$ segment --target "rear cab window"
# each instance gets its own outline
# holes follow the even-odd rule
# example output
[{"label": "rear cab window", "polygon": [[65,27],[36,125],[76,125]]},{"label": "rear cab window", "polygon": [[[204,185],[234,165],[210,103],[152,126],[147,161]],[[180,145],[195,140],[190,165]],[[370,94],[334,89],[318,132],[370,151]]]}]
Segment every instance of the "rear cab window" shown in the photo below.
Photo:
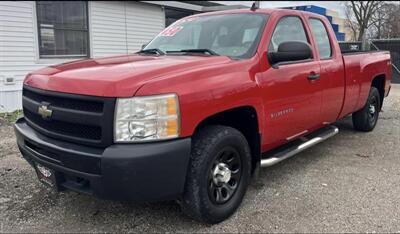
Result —
[{"label": "rear cab window", "polygon": [[319,19],[313,18],[309,18],[309,22],[313,36],[314,36],[315,40],[318,50],[320,58],[321,59],[328,59],[332,57],[332,49],[328,33],[325,26],[321,20]]}]

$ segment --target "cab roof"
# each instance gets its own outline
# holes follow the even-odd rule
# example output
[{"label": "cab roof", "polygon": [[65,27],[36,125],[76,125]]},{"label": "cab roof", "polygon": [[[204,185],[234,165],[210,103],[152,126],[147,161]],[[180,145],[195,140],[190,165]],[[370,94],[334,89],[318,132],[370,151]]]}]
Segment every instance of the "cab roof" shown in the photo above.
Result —
[{"label": "cab roof", "polygon": [[213,15],[232,14],[245,13],[268,14],[272,14],[278,12],[284,13],[288,14],[296,12],[297,13],[300,11],[303,15],[307,15],[317,17],[321,17],[321,15],[315,13],[297,10],[287,9],[260,9],[252,10],[250,8],[246,9],[242,9],[226,10],[221,11],[209,12],[197,14],[187,17],[188,18],[202,16]]}]

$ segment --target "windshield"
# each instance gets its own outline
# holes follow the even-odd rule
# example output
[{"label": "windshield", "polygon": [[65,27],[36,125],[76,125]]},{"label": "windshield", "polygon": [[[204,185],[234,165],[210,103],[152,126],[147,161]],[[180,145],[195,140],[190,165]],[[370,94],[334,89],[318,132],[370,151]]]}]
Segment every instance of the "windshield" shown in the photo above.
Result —
[{"label": "windshield", "polygon": [[263,14],[230,14],[203,16],[186,18],[179,20],[164,30],[147,45],[143,50],[157,50],[167,54],[183,52],[188,53],[195,53],[206,52],[211,55],[222,55],[237,58],[249,58],[253,56],[256,50],[267,19],[269,15]]}]

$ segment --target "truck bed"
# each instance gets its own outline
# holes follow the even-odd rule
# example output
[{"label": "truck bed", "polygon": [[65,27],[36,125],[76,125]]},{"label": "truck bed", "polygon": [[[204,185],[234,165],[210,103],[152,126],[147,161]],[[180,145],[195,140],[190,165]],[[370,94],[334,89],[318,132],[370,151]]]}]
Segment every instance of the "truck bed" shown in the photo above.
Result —
[{"label": "truck bed", "polygon": [[375,50],[368,50],[354,51],[344,50],[343,52],[342,50],[342,55],[345,56],[351,55],[364,54],[372,54],[376,53],[387,52],[389,53],[389,51]]},{"label": "truck bed", "polygon": [[[371,84],[372,79],[379,76],[388,76],[389,80],[391,79],[391,74],[381,73],[383,72],[391,70],[390,66],[390,53],[387,51],[360,51],[356,52],[349,52],[342,55],[345,73],[345,96],[342,111],[339,117],[343,117],[362,108],[367,100]],[[390,86],[390,81],[385,84]]]},{"label": "truck bed", "polygon": [[367,53],[382,52],[382,50],[370,50],[372,49],[364,50],[362,48],[362,43],[360,42],[339,42],[340,52],[341,50],[342,55],[347,55],[363,53]]}]

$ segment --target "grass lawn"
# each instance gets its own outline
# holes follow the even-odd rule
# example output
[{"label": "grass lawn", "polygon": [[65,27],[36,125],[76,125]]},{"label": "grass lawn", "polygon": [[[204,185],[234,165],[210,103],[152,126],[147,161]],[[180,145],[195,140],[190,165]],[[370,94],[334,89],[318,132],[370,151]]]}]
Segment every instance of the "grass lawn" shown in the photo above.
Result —
[{"label": "grass lawn", "polygon": [[22,110],[17,110],[13,112],[0,113],[0,122],[2,122],[1,120],[5,121],[6,122],[12,124],[10,123],[15,123],[16,120],[23,115]]}]

